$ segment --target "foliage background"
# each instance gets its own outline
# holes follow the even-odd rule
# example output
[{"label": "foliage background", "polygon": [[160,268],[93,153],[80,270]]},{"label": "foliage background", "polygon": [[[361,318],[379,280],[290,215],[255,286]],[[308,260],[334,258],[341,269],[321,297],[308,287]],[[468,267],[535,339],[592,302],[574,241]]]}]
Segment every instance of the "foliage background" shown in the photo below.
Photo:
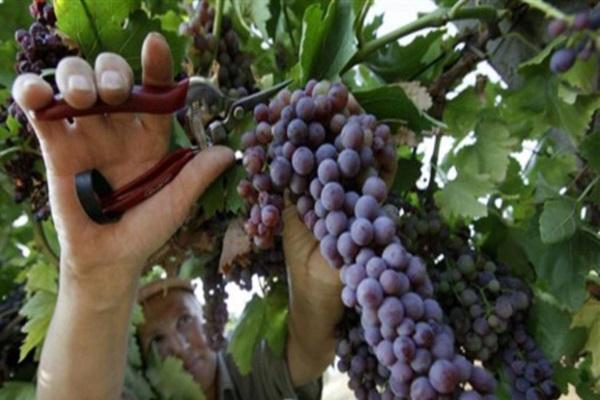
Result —
[{"label": "foliage background", "polygon": [[[500,0],[472,3],[453,0],[439,0],[440,10],[415,22],[434,29],[400,45],[396,40],[407,32],[401,27],[390,35],[378,35],[379,16],[363,26],[360,18],[369,1],[270,0],[227,0],[224,7],[243,39],[243,47],[255,55],[253,71],[263,87],[292,76],[298,84],[310,78],[343,79],[366,110],[391,123],[397,131],[399,172],[392,190],[412,202],[419,196],[432,197],[449,224],[467,223],[471,226],[473,244],[510,265],[514,273],[529,282],[536,296],[528,328],[557,369],[556,378],[564,392],[570,383],[582,399],[596,399],[600,372],[600,305],[597,286],[600,258],[600,177],[600,136],[596,118],[600,103],[597,53],[589,62],[579,62],[567,75],[552,75],[547,64],[552,50],[562,45],[566,38],[550,42],[544,31],[549,5],[541,1]],[[28,295],[20,312],[24,335],[19,336],[21,366],[15,376],[0,389],[0,399],[33,399],[35,366],[57,295],[56,256],[58,249],[51,221],[35,222],[27,205],[13,202],[11,183],[0,170],[0,298],[4,299],[16,286],[23,285]],[[54,0],[60,29],[77,44],[88,61],[101,51],[115,51],[125,56],[139,75],[139,48],[145,34],[160,29],[170,41],[176,60],[182,60],[189,42],[177,34],[179,24],[188,17],[179,0],[87,0],[101,34],[96,35],[87,23],[81,0]],[[132,338],[126,389],[140,398],[192,398],[193,387],[176,362],[164,363],[143,376],[140,357]],[[253,296],[237,326],[238,332],[261,332],[242,342],[232,337],[233,351],[241,363],[262,336],[275,337],[282,324],[270,331],[270,322],[285,310],[285,292],[278,290]],[[15,29],[32,23],[24,0],[5,0],[0,3],[0,101],[7,99],[14,76]],[[218,181],[200,202],[202,218],[245,212],[234,188],[242,173],[236,169]],[[493,82],[481,77],[472,85],[458,85],[482,60],[488,60],[503,82]],[[458,30],[444,26],[451,11],[492,4],[473,19],[457,21]],[[188,277],[199,276],[207,258],[200,252],[186,252]],[[585,7],[588,2],[557,1],[553,4],[568,14]],[[18,128],[10,118],[0,128],[1,143],[14,136]],[[276,68],[275,46],[285,48],[286,68]],[[491,38],[490,32],[488,13],[501,17]],[[474,52],[478,56],[458,72],[457,61],[469,59]],[[15,152],[0,144],[0,161]],[[186,135],[176,128],[177,142],[186,144]],[[204,253],[219,251],[218,246]]]}]

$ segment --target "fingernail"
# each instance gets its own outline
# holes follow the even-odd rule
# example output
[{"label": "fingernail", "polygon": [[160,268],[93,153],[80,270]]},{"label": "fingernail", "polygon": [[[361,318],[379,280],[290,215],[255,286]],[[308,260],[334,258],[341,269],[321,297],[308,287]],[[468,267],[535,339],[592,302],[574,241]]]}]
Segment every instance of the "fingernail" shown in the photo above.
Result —
[{"label": "fingernail", "polygon": [[125,81],[123,77],[119,72],[112,70],[107,70],[101,74],[100,85],[105,89],[113,89],[111,90],[122,89],[125,85]]},{"label": "fingernail", "polygon": [[91,90],[92,86],[87,78],[81,75],[71,75],[68,80],[68,89],[71,90],[83,91],[87,91]]}]

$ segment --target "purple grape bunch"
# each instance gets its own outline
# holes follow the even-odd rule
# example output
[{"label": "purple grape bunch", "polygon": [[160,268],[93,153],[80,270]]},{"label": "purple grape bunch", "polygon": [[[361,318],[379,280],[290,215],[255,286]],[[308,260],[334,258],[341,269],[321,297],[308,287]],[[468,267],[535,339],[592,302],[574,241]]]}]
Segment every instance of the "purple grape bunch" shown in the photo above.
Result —
[{"label": "purple grape bunch", "polygon": [[514,398],[541,399],[556,399],[560,394],[552,378],[552,368],[542,352],[537,347],[532,338],[527,335],[524,326],[532,299],[531,291],[523,281],[511,275],[509,268],[503,264],[494,262],[484,254],[473,249],[469,244],[470,233],[467,227],[457,227],[454,231],[443,222],[437,209],[426,206],[424,210],[419,210],[407,205],[401,205],[402,211],[389,204],[385,210],[392,215],[403,215],[397,218],[400,236],[410,251],[421,256],[426,261],[435,290],[435,296],[445,312],[456,336],[458,348],[467,358],[480,360],[486,365],[494,365],[498,361],[509,369],[515,360],[520,360],[515,366],[522,365],[521,361],[538,363],[543,372],[525,383],[515,374],[524,373],[519,369],[507,374]]},{"label": "purple grape bunch", "polygon": [[600,27],[600,7],[597,7],[579,12],[574,17],[571,23],[561,19],[554,19],[548,25],[548,33],[551,39],[564,35],[571,36],[577,45],[564,47],[554,52],[550,61],[550,67],[553,72],[558,73],[564,73],[571,69],[577,59],[584,60],[588,60],[596,50],[595,42],[589,34],[592,31],[597,31]]},{"label": "purple grape bunch", "polygon": [[560,392],[553,380],[553,368],[543,353],[537,346],[534,340],[527,333],[523,325],[518,324],[513,331],[510,339],[502,353],[502,360],[504,364],[505,373],[511,385],[511,398],[515,400],[535,400],[556,399],[560,396]]},{"label": "purple grape bunch", "polygon": [[233,27],[231,19],[223,15],[222,22],[221,36],[219,40],[212,34],[215,12],[207,0],[203,0],[198,3],[196,10],[192,11],[190,21],[182,23],[180,27],[180,33],[193,37],[193,45],[188,48],[188,56],[200,74],[210,74],[214,56],[219,65],[218,74],[219,87],[231,97],[241,97],[256,91],[255,80],[250,67],[253,60],[252,55],[241,50],[239,37]]},{"label": "purple grape bunch", "polygon": [[[55,29],[56,19],[53,6],[45,0],[33,0],[29,7],[29,11],[35,20],[28,29],[18,29],[15,33],[15,40],[19,48],[14,67],[17,74],[30,73],[39,74],[45,69],[56,68],[60,60],[66,56],[78,54],[76,50],[65,45]],[[19,151],[4,160],[4,167],[14,186],[14,201],[19,203],[29,200],[34,217],[38,220],[46,219],[50,214],[48,200],[47,185],[44,175],[37,171],[35,165],[41,161],[41,157],[32,152]],[[18,145],[38,150],[39,146],[33,127],[29,125],[25,114],[11,97],[6,105],[7,115],[0,115],[0,124],[5,124],[8,116],[14,118],[21,126],[17,137],[7,138],[6,143],[7,148]],[[57,90],[53,77],[49,76],[48,80],[56,94]]]},{"label": "purple grape bunch", "polygon": [[340,341],[338,352],[342,358],[354,354],[342,369],[350,373],[352,390],[359,399],[384,398],[441,399],[457,397],[463,399],[493,399],[496,382],[492,374],[459,356],[455,349],[455,338],[452,329],[443,322],[443,310],[433,296],[434,288],[423,261],[407,252],[396,233],[396,223],[386,214],[383,204],[388,194],[387,184],[383,179],[395,170],[396,152],[389,127],[363,111],[343,84],[311,80],[304,89],[282,91],[270,103],[256,106],[254,113],[257,124],[255,129],[242,135],[242,143],[247,179],[241,181],[237,191],[252,205],[245,228],[258,248],[269,248],[283,227],[281,215],[284,207],[284,196],[289,196],[296,206],[298,214],[320,243],[320,252],[331,267],[339,270],[343,285],[342,302],[360,316],[349,331],[351,336]]}]

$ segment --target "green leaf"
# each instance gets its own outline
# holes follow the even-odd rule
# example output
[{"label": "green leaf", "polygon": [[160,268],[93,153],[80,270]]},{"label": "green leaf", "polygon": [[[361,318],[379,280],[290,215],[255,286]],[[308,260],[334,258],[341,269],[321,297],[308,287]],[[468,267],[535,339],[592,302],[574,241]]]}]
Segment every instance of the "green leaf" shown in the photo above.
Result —
[{"label": "green leaf", "polygon": [[598,173],[600,173],[600,151],[598,151],[600,148],[600,132],[595,132],[584,139],[579,148],[581,154],[585,159],[588,163],[590,167],[594,169]]},{"label": "green leaf", "polygon": [[439,191],[435,193],[434,198],[443,215],[448,219],[459,217],[474,218],[483,217],[487,215],[487,209],[486,205],[481,203],[478,198],[490,193],[493,189],[493,185],[487,176],[477,176],[464,174],[458,176],[455,180],[448,183]]},{"label": "green leaf", "polygon": [[315,4],[309,7],[304,14],[299,56],[299,62],[301,74],[300,78],[301,82],[305,82],[309,79],[335,79],[346,64],[351,58],[356,50],[355,38],[353,29],[354,15],[351,0],[332,0],[324,15],[321,6]]},{"label": "green leaf", "polygon": [[551,362],[558,362],[563,356],[570,357],[577,355],[585,343],[586,339],[586,333],[584,328],[577,328],[571,329],[571,319],[569,314],[554,305],[550,302],[541,297],[536,297],[533,305],[529,314],[528,330],[532,335],[541,349]]},{"label": "green leaf", "polygon": [[421,174],[422,163],[416,159],[412,159],[399,158],[397,165],[397,169],[391,189],[395,194],[400,194],[413,188]]},{"label": "green leaf", "polygon": [[144,0],[144,4],[151,15],[160,15],[165,14],[168,12],[175,12],[179,11],[179,7],[181,2],[180,0]]},{"label": "green leaf", "polygon": [[4,42],[0,42],[0,85],[7,88],[11,87],[16,75],[14,68],[14,60],[16,59],[17,47],[14,42],[10,41],[6,41]]},{"label": "green leaf", "polygon": [[388,82],[407,81],[417,80],[428,83],[438,75],[446,61],[454,56],[452,46],[456,39],[449,39],[448,43],[444,43],[445,29],[439,29],[422,36],[418,36],[408,45],[402,46],[397,43],[390,44],[368,57],[365,63],[368,67]]},{"label": "green leaf", "polygon": [[269,8],[269,0],[232,0],[233,5],[235,10],[238,15],[239,19],[245,26],[248,31],[251,32],[251,27],[246,24],[251,23],[266,37],[268,37],[267,26],[267,22],[272,17]]},{"label": "green leaf", "polygon": [[36,400],[35,388],[34,384],[29,382],[8,381],[4,383],[2,388],[0,388],[0,400]]},{"label": "green leaf", "polygon": [[255,294],[251,300],[247,303],[240,320],[232,333],[231,339],[228,345],[227,352],[231,354],[236,365],[242,375],[248,374],[251,370],[253,356],[257,346],[260,343],[262,327],[266,311],[265,303],[262,298]]},{"label": "green leaf", "polygon": [[272,289],[264,299],[265,305],[265,317],[262,325],[261,336],[265,338],[274,355],[279,357],[283,357],[287,337],[288,327],[287,323],[288,311],[288,294],[285,285],[278,285]]},{"label": "green leaf", "polygon": [[[590,369],[593,375],[596,379],[600,378],[600,346],[597,345],[600,343],[600,302],[595,299],[589,299],[578,312],[573,316],[572,327],[581,327],[586,329],[588,333],[587,341],[584,346],[583,350],[588,352],[591,356],[591,362]],[[596,383],[596,389],[600,389],[600,385]]]},{"label": "green leaf", "polygon": [[53,314],[57,298],[56,294],[45,291],[39,291],[29,298],[19,313],[27,317],[28,321],[23,327],[22,331],[27,334],[25,339],[20,349],[20,361],[22,361],[32,349],[42,345],[44,339]]},{"label": "green leaf", "polygon": [[239,194],[237,190],[237,187],[240,181],[246,177],[246,173],[243,167],[237,165],[232,168],[225,174],[224,178],[226,182],[226,186],[225,197],[226,205],[225,207],[227,211],[234,213],[238,213],[244,206],[246,204],[244,200]]},{"label": "green leaf", "polygon": [[[55,9],[58,20],[58,27],[68,36],[78,43],[86,59],[92,63],[100,52],[109,51],[122,55],[131,66],[136,76],[141,77],[141,61],[140,54],[143,41],[147,34],[153,31],[161,31],[161,21],[157,19],[149,19],[146,13],[139,8],[141,0],[55,0]],[[184,52],[185,38],[178,36],[175,32],[162,32],[168,42],[173,54],[175,70],[177,74]]]},{"label": "green leaf", "polygon": [[371,90],[354,92],[353,94],[362,107],[369,113],[374,114],[379,120],[384,119],[405,121],[410,129],[418,133],[418,132],[431,126],[429,122],[410,99],[399,85],[387,85],[387,86],[376,88]]},{"label": "green leaf", "polygon": [[[21,0],[3,0],[0,3],[0,41],[5,42],[7,41],[14,42],[14,37],[16,29],[27,29],[33,20],[28,10],[30,2]],[[14,58],[9,60],[11,64],[14,62]]]},{"label": "green leaf", "polygon": [[39,261],[33,265],[27,274],[27,281],[26,288],[28,292],[43,290],[57,295],[57,287],[58,271],[54,266],[42,261]]},{"label": "green leaf", "polygon": [[447,124],[449,134],[458,139],[461,139],[474,131],[480,118],[480,113],[487,108],[493,107],[493,103],[496,92],[494,85],[488,84],[484,95],[480,95],[476,93],[475,88],[471,87],[462,91],[460,94],[448,102],[444,110],[443,121]]},{"label": "green leaf", "polygon": [[548,200],[544,205],[544,209],[540,217],[540,232],[542,242],[546,244],[552,244],[572,237],[576,230],[577,226],[577,221],[576,217],[577,209],[577,202],[573,199],[565,197],[561,197],[557,199]]},{"label": "green leaf", "polygon": [[573,237],[564,241],[550,245],[546,245],[541,241],[539,227],[533,217],[527,229],[515,229],[513,233],[519,244],[535,268],[537,275],[536,285],[560,300],[564,307],[574,310],[578,309],[583,303],[586,297],[585,282],[588,272],[597,269],[600,264],[600,245],[596,239],[581,231],[577,231]]},{"label": "green leaf", "polygon": [[147,372],[148,379],[152,382],[153,386],[159,391],[162,400],[204,400],[205,398],[202,388],[196,383],[191,375],[184,370],[182,360],[171,356],[167,357],[163,360],[157,360],[158,357],[154,356],[150,367]]},{"label": "green leaf", "polygon": [[488,175],[493,182],[502,182],[506,178],[506,174],[510,159],[509,156],[514,150],[517,141],[510,137],[510,133],[506,126],[501,123],[493,121],[483,120],[478,123],[475,134],[476,140],[475,144],[464,147],[459,153],[456,160],[456,167],[460,173],[463,172],[476,175]]}]

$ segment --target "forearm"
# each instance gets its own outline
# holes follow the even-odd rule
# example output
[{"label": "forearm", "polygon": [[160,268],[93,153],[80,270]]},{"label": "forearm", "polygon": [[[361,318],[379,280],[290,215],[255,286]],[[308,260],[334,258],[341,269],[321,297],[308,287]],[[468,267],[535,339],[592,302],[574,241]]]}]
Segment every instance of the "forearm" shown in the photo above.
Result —
[{"label": "forearm", "polygon": [[334,359],[336,342],[334,335],[335,327],[343,317],[343,305],[340,298],[341,284],[337,272],[326,266],[322,269],[322,265],[310,265],[306,270],[306,276],[301,279],[290,279],[290,297],[288,325],[287,358],[292,381],[295,386],[300,386],[319,377],[327,367]]},{"label": "forearm", "polygon": [[43,348],[38,376],[37,398],[41,400],[98,399],[119,399],[122,389],[127,352],[127,333],[130,316],[136,293],[136,280],[105,273],[106,282],[94,282],[93,286],[67,276],[61,268],[60,287],[57,304]]}]

